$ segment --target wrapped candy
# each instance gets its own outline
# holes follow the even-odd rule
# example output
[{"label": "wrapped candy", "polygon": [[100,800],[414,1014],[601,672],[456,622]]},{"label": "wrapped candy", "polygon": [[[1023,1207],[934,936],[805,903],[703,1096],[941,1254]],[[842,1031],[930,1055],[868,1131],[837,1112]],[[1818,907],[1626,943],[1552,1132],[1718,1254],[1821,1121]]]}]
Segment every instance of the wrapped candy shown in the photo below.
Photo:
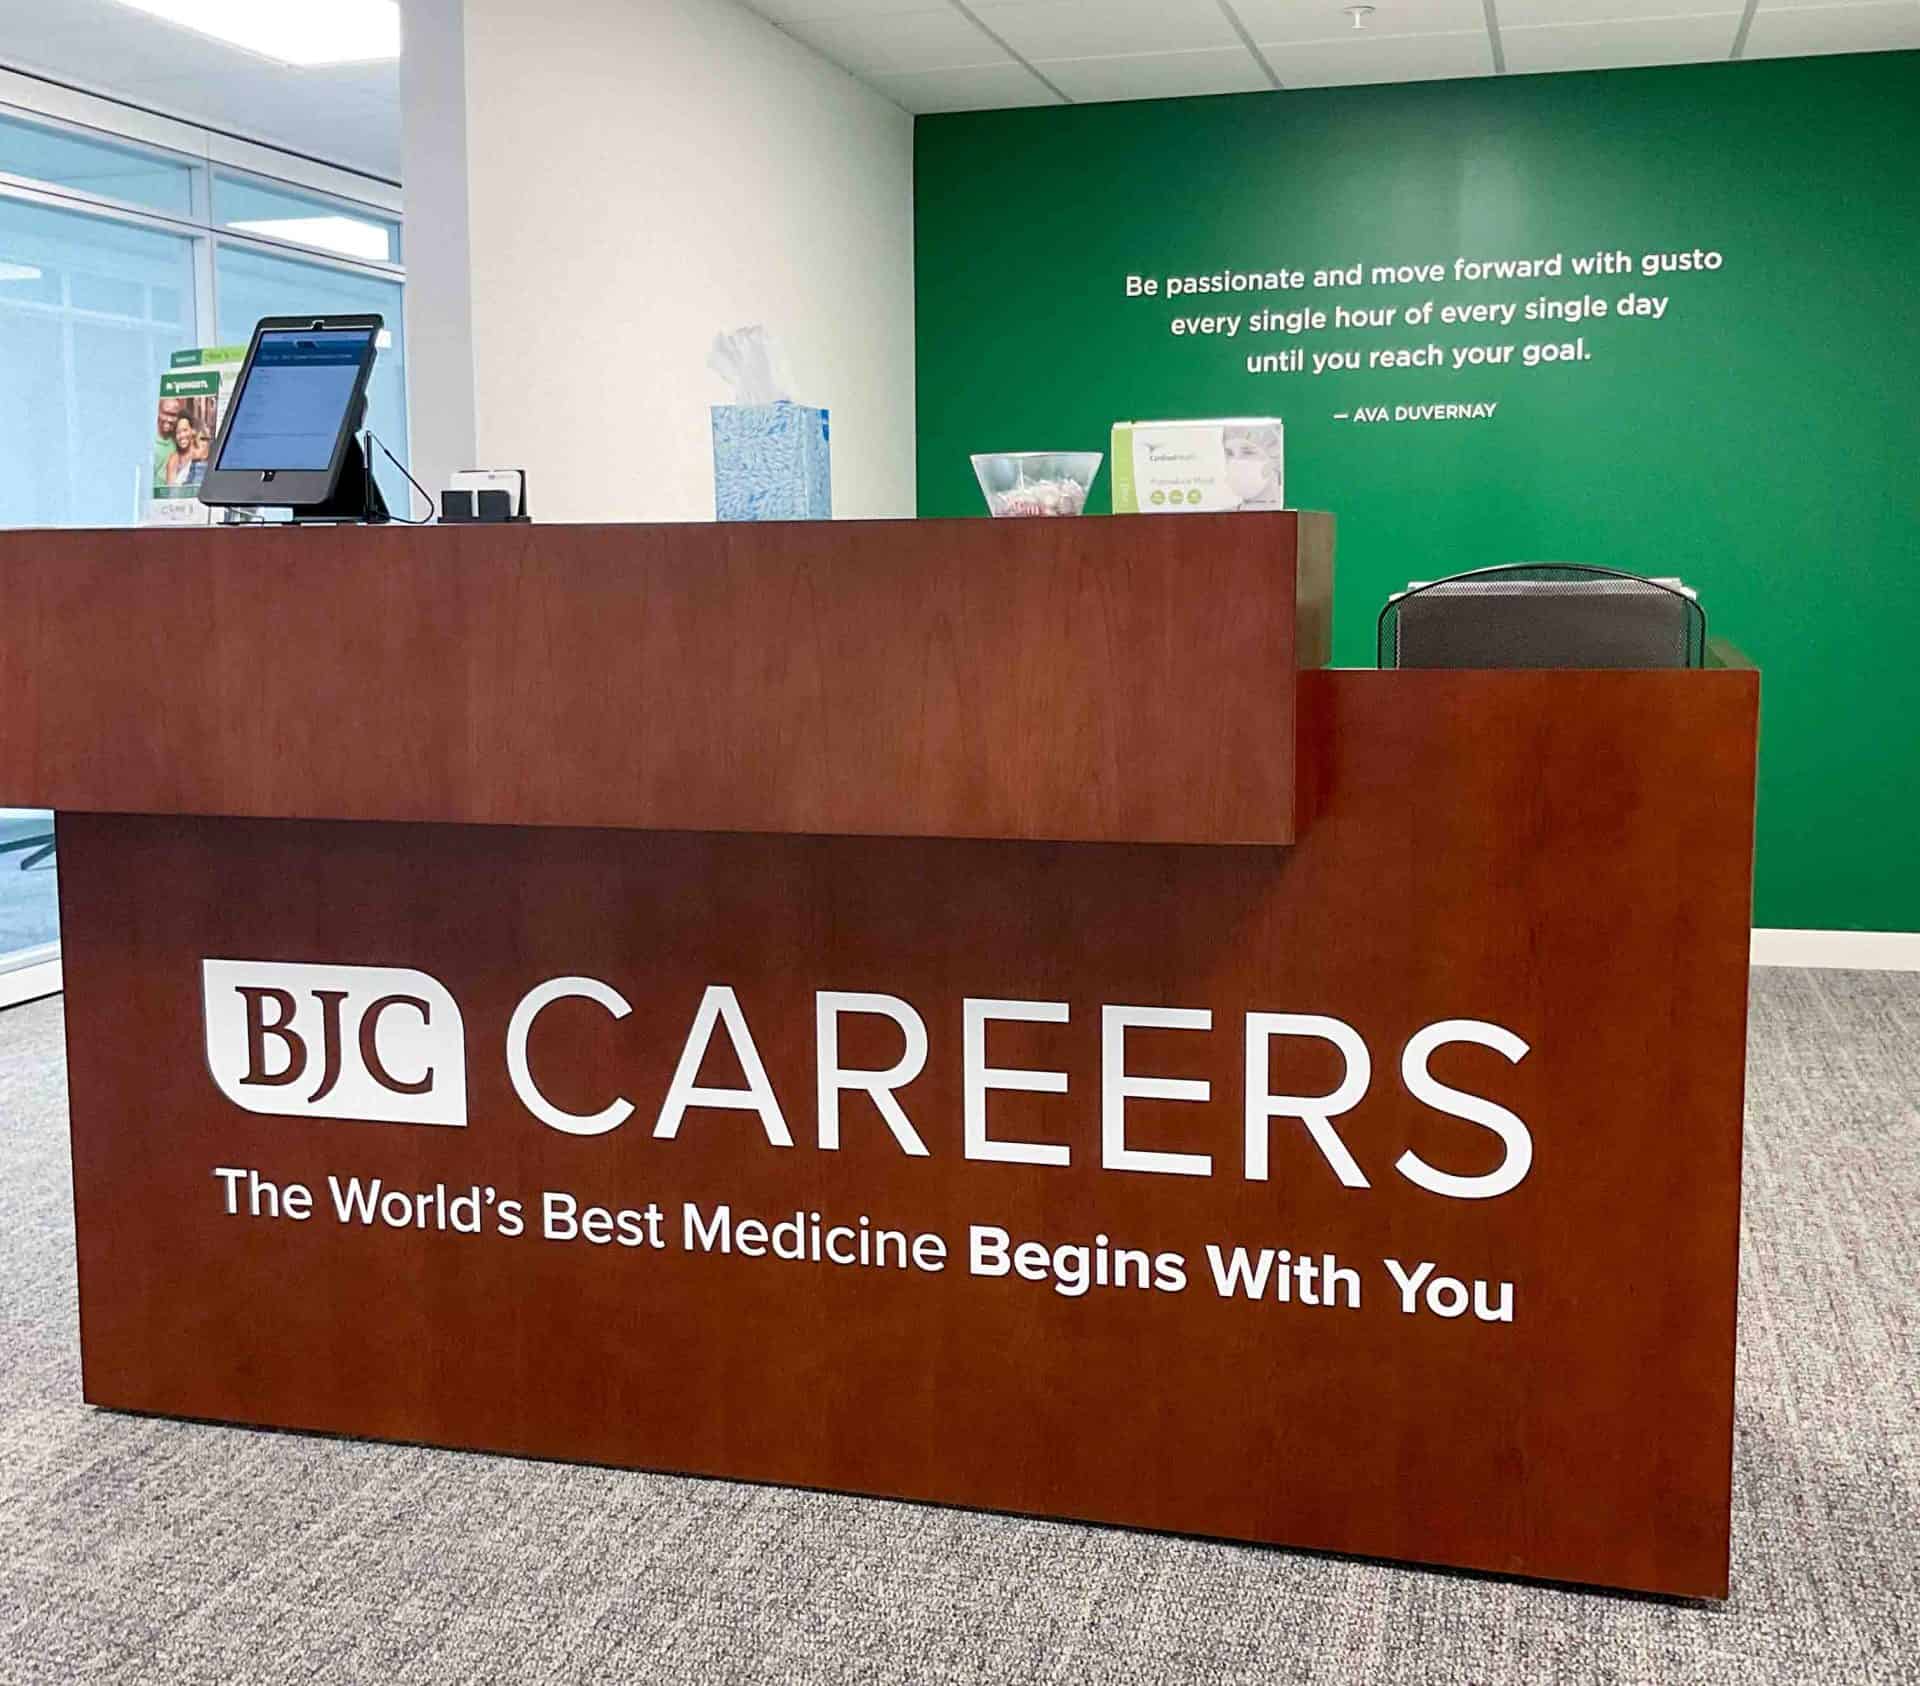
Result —
[{"label": "wrapped candy", "polygon": [[1089,491],[1103,459],[1099,452],[1020,452],[976,454],[970,459],[990,513],[995,517],[1060,517],[1081,515],[1086,507]]},{"label": "wrapped candy", "polygon": [[1071,479],[1059,478],[1024,483],[1010,490],[989,494],[990,510],[995,517],[1060,516],[1077,516],[1083,512],[1088,489]]}]

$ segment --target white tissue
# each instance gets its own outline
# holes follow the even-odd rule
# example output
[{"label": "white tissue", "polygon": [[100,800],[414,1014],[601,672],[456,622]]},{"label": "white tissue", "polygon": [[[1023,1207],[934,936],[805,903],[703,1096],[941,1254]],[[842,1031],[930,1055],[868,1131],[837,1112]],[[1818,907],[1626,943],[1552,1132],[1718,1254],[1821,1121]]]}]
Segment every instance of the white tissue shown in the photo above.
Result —
[{"label": "white tissue", "polygon": [[715,336],[707,361],[709,366],[734,388],[732,403],[741,406],[760,406],[791,401],[791,379],[774,340],[762,325],[752,325]]}]

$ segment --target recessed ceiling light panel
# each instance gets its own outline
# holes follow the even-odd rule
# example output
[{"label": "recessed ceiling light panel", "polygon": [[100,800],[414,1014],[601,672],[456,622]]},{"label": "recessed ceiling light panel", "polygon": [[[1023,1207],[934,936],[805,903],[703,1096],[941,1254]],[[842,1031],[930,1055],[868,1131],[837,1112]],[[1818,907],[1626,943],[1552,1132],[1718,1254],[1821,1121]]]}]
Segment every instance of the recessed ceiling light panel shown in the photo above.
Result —
[{"label": "recessed ceiling light panel", "polygon": [[237,220],[226,225],[235,230],[316,247],[356,258],[387,262],[392,257],[390,237],[387,228],[345,215]]},{"label": "recessed ceiling light panel", "polygon": [[288,66],[308,67],[397,59],[400,51],[400,17],[398,0],[120,0],[123,5]]}]

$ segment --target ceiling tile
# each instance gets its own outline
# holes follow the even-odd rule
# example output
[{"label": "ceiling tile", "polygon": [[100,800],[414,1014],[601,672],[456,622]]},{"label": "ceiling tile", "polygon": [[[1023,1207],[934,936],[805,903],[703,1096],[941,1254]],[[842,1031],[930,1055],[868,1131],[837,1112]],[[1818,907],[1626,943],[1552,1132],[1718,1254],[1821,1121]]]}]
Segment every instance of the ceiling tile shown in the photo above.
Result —
[{"label": "ceiling tile", "polygon": [[984,32],[954,9],[854,18],[796,21],[781,27],[858,76],[921,72],[1010,62],[1010,56]]},{"label": "ceiling tile", "polygon": [[1271,91],[1272,84],[1251,54],[1242,46],[1184,52],[1036,61],[1036,67],[1077,103],[1262,91]]},{"label": "ceiling tile", "polygon": [[324,72],[304,71],[273,67],[263,76],[251,76],[230,71],[146,76],[126,86],[129,92],[164,98],[170,109],[178,110],[194,104],[261,115],[278,109],[305,118],[348,107],[356,113],[377,105],[388,105],[399,115],[397,76],[387,79],[369,79],[353,66],[355,74],[339,76]]},{"label": "ceiling tile", "polygon": [[1350,0],[1229,0],[1255,42],[1262,45],[1300,41],[1322,41],[1350,35],[1355,37],[1486,32],[1483,0],[1372,0],[1374,11],[1356,31],[1346,8]]},{"label": "ceiling tile", "polygon": [[397,181],[401,173],[400,109],[397,86],[369,75],[367,66],[340,67],[345,74],[295,70],[270,65],[263,76],[226,71],[149,77],[120,89],[124,95],[187,120],[206,123],[246,137],[263,137],[278,145],[325,161]]},{"label": "ceiling tile", "polygon": [[1242,45],[1216,0],[979,0],[969,6],[986,26],[1005,39],[1015,52],[1031,60],[1072,59],[1236,47]]},{"label": "ceiling tile", "polygon": [[1905,0],[1901,4],[1880,3],[1764,8],[1756,14],[1745,47],[1745,58],[1774,57],[1920,48],[1920,4]]},{"label": "ceiling tile", "polygon": [[394,180],[400,171],[398,69],[395,63],[294,69],[108,0],[0,0],[0,62],[178,118]]},{"label": "ceiling tile", "polygon": [[207,67],[161,76],[157,74],[141,77],[142,85],[162,82],[184,89],[203,87],[214,97],[237,92],[265,106],[284,98],[304,106],[324,106],[336,96],[349,100],[392,102],[398,110],[399,66],[395,61],[306,68],[269,64],[260,69],[241,70]]},{"label": "ceiling tile", "polygon": [[1571,24],[1645,21],[1742,12],[1744,0],[1496,0],[1498,21],[1503,33],[1510,28]]},{"label": "ceiling tile", "polygon": [[1650,20],[1615,20],[1585,24],[1509,28],[1502,24],[1501,38],[1508,71],[1516,73],[1613,68],[1722,60],[1729,58],[1742,14],[1738,11]]},{"label": "ceiling tile", "polygon": [[150,71],[162,74],[189,72],[197,61],[208,68],[243,70],[270,62],[108,0],[62,0],[56,5],[35,4],[33,0],[0,0],[0,64],[95,88],[119,86]]},{"label": "ceiling tile", "polygon": [[1482,31],[1405,36],[1357,34],[1317,41],[1264,45],[1262,49],[1283,85],[1290,88],[1442,79],[1493,75],[1494,67],[1488,34]]},{"label": "ceiling tile", "polygon": [[945,6],[945,0],[741,0],[747,8],[776,23],[824,19],[845,19],[939,10]]},{"label": "ceiling tile", "polygon": [[1059,103],[1055,95],[1024,66],[1010,60],[994,65],[955,68],[908,74],[880,74],[869,78],[873,85],[912,113],[997,109]]}]

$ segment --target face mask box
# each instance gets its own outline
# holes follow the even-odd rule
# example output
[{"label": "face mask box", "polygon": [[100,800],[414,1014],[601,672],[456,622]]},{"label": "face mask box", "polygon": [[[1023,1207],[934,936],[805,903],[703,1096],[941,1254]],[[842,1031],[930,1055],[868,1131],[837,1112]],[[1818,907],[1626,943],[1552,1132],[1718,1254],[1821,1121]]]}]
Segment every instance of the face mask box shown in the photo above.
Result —
[{"label": "face mask box", "polygon": [[1117,423],[1112,430],[1113,513],[1189,513],[1247,510],[1277,510],[1284,507],[1284,428],[1277,418],[1234,418],[1208,420]]}]

